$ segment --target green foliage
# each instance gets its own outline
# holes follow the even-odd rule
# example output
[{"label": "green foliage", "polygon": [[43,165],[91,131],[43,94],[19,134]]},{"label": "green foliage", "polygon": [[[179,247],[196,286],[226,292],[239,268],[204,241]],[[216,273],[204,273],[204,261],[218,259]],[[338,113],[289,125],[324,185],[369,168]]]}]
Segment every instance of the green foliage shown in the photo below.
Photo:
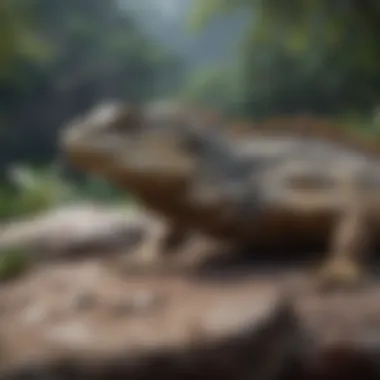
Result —
[{"label": "green foliage", "polygon": [[380,2],[374,0],[363,2],[352,0],[335,1],[321,0],[306,1],[298,0],[283,1],[275,0],[238,0],[213,0],[209,1],[195,0],[195,9],[190,21],[194,27],[200,28],[219,14],[228,14],[233,10],[245,8],[246,13],[251,12],[251,21],[240,56],[242,73],[245,78],[241,83],[244,101],[242,110],[249,111],[254,115],[266,115],[284,113],[293,113],[309,111],[327,114],[345,113],[348,109],[364,113],[372,110],[377,105],[380,89],[380,45],[378,44],[380,7]]},{"label": "green foliage", "polygon": [[189,22],[190,30],[194,31],[198,31],[205,26],[207,22],[214,18],[218,13],[227,13],[234,10],[238,7],[243,6],[249,4],[249,2],[245,0],[240,0],[240,2],[228,0],[212,0],[206,1],[198,0],[194,0],[194,11],[191,13]]},{"label": "green foliage", "polygon": [[0,118],[1,122],[0,151],[0,163],[3,172],[8,162],[28,162],[32,165],[41,165],[52,159],[57,151],[56,141],[59,128],[72,118],[105,98],[120,98],[130,102],[147,100],[173,90],[179,77],[172,74],[180,71],[181,63],[177,56],[146,36],[130,13],[119,7],[119,0],[1,0],[0,5]]},{"label": "green foliage", "polygon": [[1,187],[0,216],[2,218],[17,217],[32,214],[49,208],[62,202],[67,201],[72,191],[68,184],[56,178],[56,173],[52,170],[34,170],[30,168],[21,166],[17,166],[10,170],[10,179],[12,186],[5,186]]},{"label": "green foliage", "polygon": [[75,183],[64,178],[59,167],[55,165],[41,169],[36,169],[26,166],[16,166],[11,169],[9,175],[12,186],[4,186],[0,188],[0,219],[14,218],[29,215],[72,202],[80,201],[84,199],[111,203],[116,202],[126,204],[130,204],[133,200],[104,181],[97,178],[88,178],[82,183]]},{"label": "green foliage", "polygon": [[20,200],[25,199],[26,203],[34,204],[47,207],[55,204],[69,200],[73,191],[72,185],[65,182],[59,177],[59,169],[53,166],[51,167],[38,170],[23,166],[16,166],[10,170],[10,178],[14,185],[19,189],[21,197]]},{"label": "green foliage", "polygon": [[215,107],[223,109],[224,113],[229,114],[234,114],[239,109],[241,102],[242,94],[240,90],[241,86],[238,79],[238,74],[237,67],[234,66],[230,67],[214,67],[206,68],[202,71],[198,71],[189,76],[183,90],[182,97],[185,101],[198,102],[205,106]]},{"label": "green foliage", "polygon": [[11,249],[13,250],[8,250],[0,252],[0,280],[4,281],[12,279],[24,273],[31,267],[31,262],[28,258],[26,253],[21,250]]},{"label": "green foliage", "polygon": [[11,75],[14,68],[14,64],[19,60],[27,60],[35,62],[44,62],[49,56],[49,49],[42,37],[36,31],[34,27],[33,22],[29,14],[29,8],[25,2],[20,0],[2,0],[0,3],[0,78],[7,81]]}]

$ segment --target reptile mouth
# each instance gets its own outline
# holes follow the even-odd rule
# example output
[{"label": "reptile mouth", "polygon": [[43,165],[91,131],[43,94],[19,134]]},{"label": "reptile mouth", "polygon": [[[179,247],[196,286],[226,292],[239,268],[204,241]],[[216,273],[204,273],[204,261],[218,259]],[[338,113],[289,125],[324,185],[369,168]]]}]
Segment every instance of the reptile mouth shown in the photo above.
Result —
[{"label": "reptile mouth", "polygon": [[66,135],[65,139],[62,143],[62,147],[69,160],[75,165],[84,170],[87,170],[94,173],[105,173],[112,168],[111,152],[116,150],[113,142],[102,141],[96,143],[89,140],[85,143],[74,135]]}]

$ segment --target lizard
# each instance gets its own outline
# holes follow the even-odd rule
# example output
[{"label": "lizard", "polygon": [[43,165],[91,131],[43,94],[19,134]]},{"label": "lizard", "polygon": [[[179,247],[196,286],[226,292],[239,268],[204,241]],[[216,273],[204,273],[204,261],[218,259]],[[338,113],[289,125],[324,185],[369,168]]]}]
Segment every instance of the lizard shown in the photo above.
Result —
[{"label": "lizard", "polygon": [[134,109],[120,103],[100,106],[65,127],[61,137],[62,147],[72,162],[79,167],[102,175],[111,181],[137,195],[147,207],[166,217],[173,227],[164,241],[163,251],[172,246],[179,246],[189,230],[196,230],[238,246],[258,247],[272,244],[286,247],[304,243],[317,243],[330,237],[328,255],[318,272],[317,280],[324,284],[356,284],[364,275],[361,264],[373,238],[380,229],[380,195],[380,172],[378,159],[364,150],[356,149],[337,139],[331,141],[284,131],[277,133],[258,132],[242,139],[229,139],[214,128],[203,128],[202,122],[191,118],[186,112],[162,112]]},{"label": "lizard", "polygon": [[[85,114],[73,119],[63,130],[59,140],[63,150],[72,163],[80,169],[103,176],[120,187],[126,190],[147,206],[167,218],[169,229],[161,244],[161,252],[173,252],[180,247],[189,234],[187,229],[179,224],[175,212],[187,182],[191,175],[189,171],[194,164],[185,158],[180,160],[182,147],[178,143],[181,133],[174,137],[173,132],[180,132],[176,126],[182,120],[198,110],[182,104],[164,101],[154,103],[149,109],[149,117],[145,114],[144,129],[141,112],[137,108],[124,105],[119,102],[106,102],[101,104]],[[128,157],[125,168],[120,171],[107,159],[119,154],[121,160]],[[150,152],[156,164],[163,163],[164,168],[155,167],[150,173]],[[207,112],[200,115],[205,120],[211,120]],[[155,160],[157,155],[164,155],[165,159]],[[93,147],[89,150],[86,148],[88,142]],[[159,175],[162,169],[166,175]],[[170,141],[174,142],[172,146],[167,145]],[[153,248],[152,253],[154,257],[156,252]],[[130,158],[127,152],[131,152]],[[129,173],[127,167],[131,169]]]}]

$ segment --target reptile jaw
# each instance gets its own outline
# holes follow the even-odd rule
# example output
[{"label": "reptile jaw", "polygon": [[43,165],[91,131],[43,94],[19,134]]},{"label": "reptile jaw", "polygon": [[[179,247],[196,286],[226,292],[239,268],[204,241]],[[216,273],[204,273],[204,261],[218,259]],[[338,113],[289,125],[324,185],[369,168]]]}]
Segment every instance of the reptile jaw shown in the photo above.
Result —
[{"label": "reptile jaw", "polygon": [[65,127],[61,133],[60,139],[61,147],[71,162],[79,168],[98,174],[106,174],[113,170],[114,162],[113,156],[118,156],[133,145],[141,125],[138,115],[132,108],[116,102],[109,102],[100,104],[82,116],[74,119]]},{"label": "reptile jaw", "polygon": [[80,168],[94,172],[103,173],[106,168],[110,163],[110,156],[114,153],[117,148],[116,141],[113,141],[105,139],[99,141],[97,138],[91,139],[90,136],[86,137],[82,130],[74,127],[63,131],[61,139],[61,147],[71,162]]}]

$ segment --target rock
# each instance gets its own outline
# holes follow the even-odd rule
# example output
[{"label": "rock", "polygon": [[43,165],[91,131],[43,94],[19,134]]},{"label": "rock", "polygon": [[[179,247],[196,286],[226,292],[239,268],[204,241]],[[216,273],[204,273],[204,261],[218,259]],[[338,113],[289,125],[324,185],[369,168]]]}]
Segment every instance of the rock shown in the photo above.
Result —
[{"label": "rock", "polygon": [[[105,266],[93,261],[48,264],[0,288],[0,304],[6,311],[0,320],[0,341],[1,355],[0,378],[11,379],[35,378],[86,379],[156,378],[160,376],[166,379],[260,379],[289,380],[356,379],[358,372],[363,379],[379,379],[380,335],[378,331],[380,285],[374,282],[369,289],[355,292],[319,295],[306,289],[305,284],[299,283],[300,293],[287,300],[282,295],[285,276],[274,273],[253,274],[240,272],[219,278],[214,271],[212,277],[173,275],[117,276]],[[78,303],[79,309],[67,306],[67,299]],[[52,278],[61,285],[55,291],[51,289]],[[29,315],[19,311],[29,310]]]},{"label": "rock", "polygon": [[135,315],[137,314],[140,316],[144,314],[150,313],[164,306],[165,302],[165,297],[152,291],[142,291],[140,290],[131,296],[117,301],[110,306],[112,311],[114,315],[121,316]]},{"label": "rock", "polygon": [[133,249],[142,242],[151,224],[156,222],[136,210],[119,210],[97,205],[73,205],[60,209],[48,211],[24,220],[14,221],[0,229],[0,250],[20,249],[25,250],[35,258],[50,258],[66,256],[81,256],[99,252],[106,253],[107,252]]},{"label": "rock", "polygon": [[[324,373],[324,377],[329,372],[336,374],[331,378],[352,378],[347,376],[348,371],[353,373],[366,364],[373,372],[376,366],[372,362],[379,363],[380,355],[380,305],[378,301],[380,294],[380,283],[376,281],[365,288],[355,290],[351,292],[338,292],[321,295],[311,293],[300,296],[295,303],[295,309],[298,316],[303,322],[305,330],[315,346],[315,353],[306,364],[314,371]],[[377,379],[380,375],[380,366],[377,365]]]},{"label": "rock", "polygon": [[[250,279],[227,283],[217,283],[194,278],[174,276],[149,276],[129,278],[118,277],[104,268],[98,271],[92,290],[97,298],[97,306],[80,313],[68,310],[65,301],[74,289],[80,289],[83,284],[82,274],[86,264],[71,263],[64,266],[47,266],[19,281],[7,284],[7,288],[0,289],[0,302],[11,305],[27,295],[31,302],[38,300],[47,304],[50,310],[61,310],[62,314],[60,320],[50,319],[30,324],[15,317],[16,311],[8,314],[0,320],[1,345],[4,353],[0,370],[0,377],[8,380],[30,378],[88,379],[155,378],[161,376],[166,379],[273,379],[286,368],[286,363],[298,356],[304,335],[299,333],[299,327],[291,306],[280,294],[281,285],[272,280]],[[137,313],[131,318],[116,318],[109,313],[107,305],[121,299],[134,300],[134,305],[144,313]],[[66,283],[59,292],[53,294],[43,286],[54,277],[60,279],[60,283]]]},{"label": "rock", "polygon": [[23,318],[29,323],[33,323],[42,322],[47,316],[47,312],[46,308],[40,305],[32,305],[28,307],[21,313],[22,318]]},{"label": "rock", "polygon": [[111,305],[109,307],[111,311],[111,315],[118,317],[123,317],[128,316],[134,313],[134,307],[133,303],[131,299],[122,299],[124,300],[119,300],[115,302]]},{"label": "rock", "polygon": [[45,335],[47,339],[61,343],[67,344],[71,346],[87,346],[93,343],[96,339],[96,334],[92,331],[89,330],[86,324],[77,322],[65,322],[60,325],[51,327],[45,331]]},{"label": "rock", "polygon": [[75,294],[69,299],[69,307],[73,308],[73,310],[87,310],[95,305],[97,301],[96,295],[90,292],[79,292]]},{"label": "rock", "polygon": [[164,304],[164,297],[154,292],[150,291],[138,291],[132,298],[132,304],[135,311],[144,313],[157,307]]}]

